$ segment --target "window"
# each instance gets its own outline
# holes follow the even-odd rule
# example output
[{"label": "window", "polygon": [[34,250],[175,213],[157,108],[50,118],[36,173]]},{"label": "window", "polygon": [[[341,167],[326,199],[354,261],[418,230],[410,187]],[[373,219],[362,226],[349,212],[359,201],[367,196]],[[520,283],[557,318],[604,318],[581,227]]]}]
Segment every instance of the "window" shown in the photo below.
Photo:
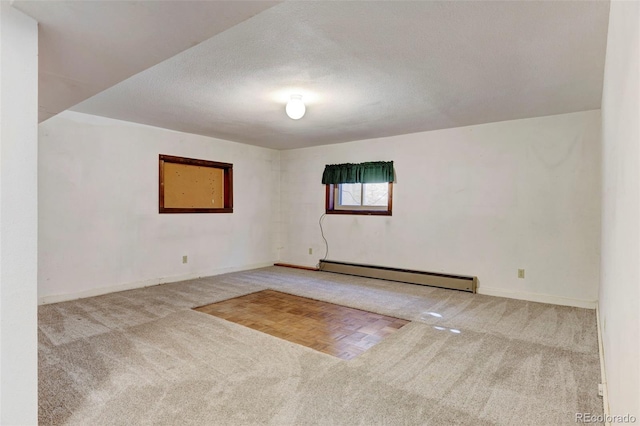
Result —
[{"label": "window", "polygon": [[331,184],[326,184],[326,214],[332,214],[376,215],[392,215],[392,193],[393,183],[388,183],[353,183]]},{"label": "window", "polygon": [[325,166],[321,182],[326,185],[326,214],[378,215],[392,215],[392,192],[395,176],[393,161],[378,161],[374,162],[331,164]]}]

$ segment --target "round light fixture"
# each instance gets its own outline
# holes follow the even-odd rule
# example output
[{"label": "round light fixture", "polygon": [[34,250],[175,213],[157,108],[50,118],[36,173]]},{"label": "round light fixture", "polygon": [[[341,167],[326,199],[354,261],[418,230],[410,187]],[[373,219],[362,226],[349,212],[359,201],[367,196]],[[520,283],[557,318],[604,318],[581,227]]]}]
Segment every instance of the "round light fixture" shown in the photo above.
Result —
[{"label": "round light fixture", "polygon": [[291,95],[290,99],[286,106],[286,114],[292,119],[297,120],[303,117],[305,113],[306,109],[305,104],[304,104],[300,95]]}]

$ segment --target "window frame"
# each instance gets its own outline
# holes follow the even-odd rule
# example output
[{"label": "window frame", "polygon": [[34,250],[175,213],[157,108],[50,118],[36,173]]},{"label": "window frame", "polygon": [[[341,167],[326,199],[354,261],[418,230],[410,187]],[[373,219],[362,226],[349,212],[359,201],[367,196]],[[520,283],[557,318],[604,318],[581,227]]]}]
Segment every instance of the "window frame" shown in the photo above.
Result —
[{"label": "window frame", "polygon": [[364,215],[392,216],[393,192],[393,182],[388,182],[388,203],[386,208],[369,209],[370,206],[359,206],[356,208],[350,208],[338,207],[336,201],[338,196],[339,186],[341,184],[326,184],[325,197],[325,210],[326,214]]}]

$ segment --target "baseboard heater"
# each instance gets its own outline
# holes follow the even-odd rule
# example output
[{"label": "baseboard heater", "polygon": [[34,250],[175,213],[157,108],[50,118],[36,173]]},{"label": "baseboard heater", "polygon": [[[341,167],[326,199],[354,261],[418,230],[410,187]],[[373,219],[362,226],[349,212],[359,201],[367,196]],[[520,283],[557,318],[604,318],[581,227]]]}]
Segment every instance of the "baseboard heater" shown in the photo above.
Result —
[{"label": "baseboard heater", "polygon": [[330,272],[351,275],[395,281],[464,291],[476,293],[477,285],[477,277],[473,276],[447,274],[413,270],[393,268],[389,267],[350,263],[327,260],[320,260],[319,267],[320,271]]}]

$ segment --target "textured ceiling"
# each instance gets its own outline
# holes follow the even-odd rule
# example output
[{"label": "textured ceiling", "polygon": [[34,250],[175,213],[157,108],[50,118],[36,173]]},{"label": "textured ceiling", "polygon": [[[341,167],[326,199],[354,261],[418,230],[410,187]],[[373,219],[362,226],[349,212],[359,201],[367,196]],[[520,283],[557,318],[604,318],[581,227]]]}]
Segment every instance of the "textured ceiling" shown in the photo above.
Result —
[{"label": "textured ceiling", "polygon": [[[138,74],[75,106],[72,110],[278,149],[287,149],[529,117],[596,109],[600,109],[608,19],[609,2],[562,2],[397,2],[390,2],[286,2],[273,7],[169,59]],[[287,98],[292,93],[302,94],[307,104],[307,114],[299,121],[290,120],[283,111]]]},{"label": "textured ceiling", "polygon": [[278,3],[277,1],[101,1],[16,0],[12,5],[39,21],[39,119],[42,121],[133,75],[207,39],[233,26]]}]

